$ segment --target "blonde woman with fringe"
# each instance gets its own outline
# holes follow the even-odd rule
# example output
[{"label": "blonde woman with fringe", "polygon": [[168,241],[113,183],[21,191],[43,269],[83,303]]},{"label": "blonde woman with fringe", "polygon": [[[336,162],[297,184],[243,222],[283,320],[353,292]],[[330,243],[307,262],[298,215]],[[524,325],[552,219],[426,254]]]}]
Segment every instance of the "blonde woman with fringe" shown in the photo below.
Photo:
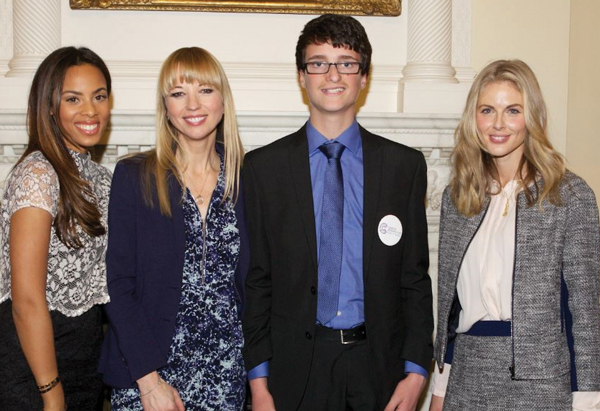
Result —
[{"label": "blonde woman with fringe", "polygon": [[111,232],[107,254],[107,277],[111,302],[106,309],[109,321],[100,368],[106,383],[113,387],[111,401],[113,410],[242,410],[245,399],[245,374],[241,353],[243,343],[241,320],[248,252],[240,177],[243,149],[237,128],[232,94],[225,73],[216,58],[200,47],[177,49],[162,65],[158,83],[156,133],[156,149],[120,161],[115,170],[109,207],[109,225]]},{"label": "blonde woman with fringe", "polygon": [[533,72],[523,61],[501,60],[489,64],[477,76],[469,93],[465,109],[455,134],[456,145],[452,155],[452,179],[443,196],[440,232],[438,297],[438,326],[435,347],[436,364],[431,389],[433,395],[430,411],[478,410],[545,411],[596,410],[600,408],[600,308],[599,304],[600,242],[598,211],[594,193],[583,180],[566,169],[563,157],[553,149],[547,134],[547,112],[539,85]]}]

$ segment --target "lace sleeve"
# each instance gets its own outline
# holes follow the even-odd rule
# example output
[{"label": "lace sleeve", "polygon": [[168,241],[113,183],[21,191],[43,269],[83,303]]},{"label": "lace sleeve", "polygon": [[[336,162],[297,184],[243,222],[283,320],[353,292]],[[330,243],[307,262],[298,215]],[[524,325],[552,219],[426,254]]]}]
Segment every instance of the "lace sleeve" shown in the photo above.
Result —
[{"label": "lace sleeve", "polygon": [[38,152],[29,156],[14,169],[6,188],[7,192],[5,196],[7,203],[6,210],[10,216],[22,208],[31,207],[39,208],[45,210],[51,214],[52,218],[56,217],[59,193],[59,183],[58,176],[49,162]]}]

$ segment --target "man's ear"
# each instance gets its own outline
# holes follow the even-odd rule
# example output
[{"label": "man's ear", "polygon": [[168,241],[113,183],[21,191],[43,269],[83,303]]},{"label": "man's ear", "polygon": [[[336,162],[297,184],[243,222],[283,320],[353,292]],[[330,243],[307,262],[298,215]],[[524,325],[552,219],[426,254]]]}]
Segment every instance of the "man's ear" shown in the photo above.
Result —
[{"label": "man's ear", "polygon": [[299,81],[302,88],[306,88],[305,83],[305,77],[306,73],[304,71],[300,70],[298,71]]}]

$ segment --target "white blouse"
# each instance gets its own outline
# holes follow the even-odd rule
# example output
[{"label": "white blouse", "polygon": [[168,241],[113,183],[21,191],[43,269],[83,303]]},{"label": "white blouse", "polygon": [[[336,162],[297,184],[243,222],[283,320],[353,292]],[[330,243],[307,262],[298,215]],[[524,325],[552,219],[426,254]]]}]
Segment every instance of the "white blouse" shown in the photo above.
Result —
[{"label": "white blouse", "polygon": [[[465,255],[459,274],[457,284],[457,292],[462,308],[456,333],[466,333],[477,321],[511,321],[512,275],[514,268],[516,213],[516,195],[520,189],[517,181],[512,180],[496,195],[492,196],[487,212]],[[600,410],[600,392],[573,392],[573,409],[579,411]],[[450,364],[445,364],[442,373],[435,366],[429,391],[434,395],[444,397],[451,368]]]},{"label": "white blouse", "polygon": [[[107,235],[91,237],[77,225],[76,229],[84,246],[78,249],[69,248],[59,240],[52,225],[47,267],[46,296],[49,309],[58,311],[67,316],[79,316],[95,305],[107,303],[109,299],[107,291],[105,257],[107,241]],[[28,207],[40,208],[48,212],[54,220],[57,214],[60,188],[57,174],[52,166],[40,151],[35,151],[18,164],[10,174],[2,199],[0,221],[0,304],[11,296],[9,236],[11,216],[18,210]],[[82,178],[90,183],[98,207],[101,214],[101,222],[107,229],[107,215],[111,176],[111,171],[92,161],[89,154],[82,154],[70,151]]]}]

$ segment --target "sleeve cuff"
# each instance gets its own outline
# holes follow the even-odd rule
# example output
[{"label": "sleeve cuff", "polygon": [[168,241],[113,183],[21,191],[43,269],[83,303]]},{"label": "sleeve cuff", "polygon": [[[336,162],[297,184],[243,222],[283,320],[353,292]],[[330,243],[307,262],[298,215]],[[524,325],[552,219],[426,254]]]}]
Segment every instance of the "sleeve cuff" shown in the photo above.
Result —
[{"label": "sleeve cuff", "polygon": [[572,405],[574,411],[583,411],[600,410],[600,392],[583,392],[577,391],[573,393],[573,400]]},{"label": "sleeve cuff", "polygon": [[437,362],[436,362],[433,373],[429,389],[430,393],[436,396],[441,397],[445,397],[447,387],[448,383],[451,366],[450,364],[444,364],[443,371],[440,372]]},{"label": "sleeve cuff", "polygon": [[252,380],[257,378],[268,377],[269,375],[269,362],[265,361],[248,371],[248,380]]},{"label": "sleeve cuff", "polygon": [[428,378],[428,372],[422,367],[412,362],[407,360],[406,362],[405,360],[405,370],[404,370],[406,374],[411,373],[415,373],[421,375],[426,379]]}]

